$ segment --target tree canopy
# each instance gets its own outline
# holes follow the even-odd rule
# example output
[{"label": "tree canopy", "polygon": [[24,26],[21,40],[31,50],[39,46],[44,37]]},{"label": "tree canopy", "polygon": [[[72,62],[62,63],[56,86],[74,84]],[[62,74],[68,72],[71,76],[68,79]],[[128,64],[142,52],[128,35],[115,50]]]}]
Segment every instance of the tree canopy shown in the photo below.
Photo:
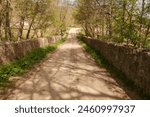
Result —
[{"label": "tree canopy", "polygon": [[69,24],[67,24],[69,17],[72,13],[71,14],[73,7],[69,4],[68,0],[63,0],[63,4],[59,4],[61,0],[0,0],[0,41],[14,41],[24,39],[30,39],[39,37],[48,36],[56,34],[63,35],[65,34],[66,28]]},{"label": "tree canopy", "polygon": [[75,17],[77,22],[78,23],[82,26],[87,36],[90,36],[94,38],[104,39],[108,41],[113,41],[121,43],[131,44],[135,46],[142,47],[148,46],[148,45],[150,41],[150,1],[148,0],[78,0],[78,3]]}]

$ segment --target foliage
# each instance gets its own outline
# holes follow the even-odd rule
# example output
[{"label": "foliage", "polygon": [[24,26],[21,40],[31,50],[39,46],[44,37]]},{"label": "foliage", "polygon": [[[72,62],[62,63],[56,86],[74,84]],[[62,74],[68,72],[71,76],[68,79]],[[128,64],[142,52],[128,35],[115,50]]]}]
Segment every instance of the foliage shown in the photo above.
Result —
[{"label": "foliage", "polygon": [[98,37],[104,38],[109,41],[113,41],[121,43],[126,43],[127,45],[131,44],[134,46],[141,47],[145,47],[147,44],[149,40],[150,36],[150,4],[149,0],[78,0],[78,6],[77,6],[75,18],[78,23],[82,26],[84,30],[86,35],[95,38],[100,38]]},{"label": "foliage", "polygon": [[[74,7],[70,5],[69,6],[68,0],[64,0],[63,4],[60,4],[60,0],[13,0],[0,0],[0,41],[18,41],[22,39],[29,39],[47,36],[50,36],[50,34],[64,35],[66,32],[66,27],[72,23],[73,19],[70,18],[71,16],[72,11]],[[56,30],[53,29],[57,28],[56,29]]]},{"label": "foliage", "polygon": [[58,5],[55,5],[55,11],[54,9],[55,18],[53,30],[55,29],[54,33],[56,34],[54,35],[60,35],[62,36],[66,34],[67,28],[68,27],[72,26],[74,24],[74,20],[72,16],[72,14],[74,10],[74,6],[70,5],[70,4],[69,0],[63,0],[63,3],[59,2],[62,0],[58,0],[57,3],[54,3]]}]

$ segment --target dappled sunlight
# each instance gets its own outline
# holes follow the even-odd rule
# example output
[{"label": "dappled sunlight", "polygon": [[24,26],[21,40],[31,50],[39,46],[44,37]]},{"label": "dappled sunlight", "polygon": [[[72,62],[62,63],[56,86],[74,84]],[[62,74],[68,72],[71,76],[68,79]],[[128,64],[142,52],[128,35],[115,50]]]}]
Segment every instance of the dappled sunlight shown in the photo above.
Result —
[{"label": "dappled sunlight", "polygon": [[84,93],[94,94],[95,95],[99,95],[101,93],[91,87],[86,86],[82,85],[79,85],[78,87],[78,91],[79,90]]},{"label": "dappled sunlight", "polygon": [[18,80],[17,78],[17,80],[13,87],[8,89],[9,90],[5,90],[5,95],[0,95],[1,100],[2,99],[19,99],[23,100],[34,99],[38,100],[43,99],[48,100],[50,99],[55,100],[62,99],[66,100],[87,99],[96,99],[94,100],[101,99],[131,99],[126,93],[105,69],[98,66],[95,62],[89,55],[85,53],[81,46],[79,45],[75,39],[70,39],[66,41],[64,45],[60,46],[56,52],[52,54],[49,54],[47,58],[39,64],[31,71]]}]

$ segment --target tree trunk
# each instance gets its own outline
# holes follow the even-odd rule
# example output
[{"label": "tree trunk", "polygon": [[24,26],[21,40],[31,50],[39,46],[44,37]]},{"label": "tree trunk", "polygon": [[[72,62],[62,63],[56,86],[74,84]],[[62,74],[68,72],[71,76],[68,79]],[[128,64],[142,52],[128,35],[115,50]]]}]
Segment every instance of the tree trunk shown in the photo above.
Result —
[{"label": "tree trunk", "polygon": [[3,13],[2,8],[2,0],[0,0],[0,9],[1,7],[0,12],[0,40],[2,40],[2,19],[3,21],[2,16]]},{"label": "tree trunk", "polygon": [[[0,15],[0,40],[2,40],[2,18]],[[1,15],[1,12],[0,14]]]},{"label": "tree trunk", "polygon": [[134,30],[134,24],[133,20],[134,10],[136,4],[133,0],[130,12],[129,21],[129,30],[130,40],[135,43],[136,43],[133,39],[132,34],[133,36]]},{"label": "tree trunk", "polygon": [[5,24],[5,37],[9,42],[11,39],[12,35],[11,35],[10,22],[10,2],[12,1],[8,0],[6,2],[6,12],[5,21],[6,19]]},{"label": "tree trunk", "polygon": [[42,28],[41,31],[40,29],[41,37],[45,36],[44,35]]},{"label": "tree trunk", "polygon": [[147,41],[148,36],[150,31],[150,20],[149,23],[147,27],[144,39],[143,46],[145,46]]},{"label": "tree trunk", "polygon": [[[123,3],[122,16],[121,30],[121,40],[123,43],[124,39],[124,32],[125,24],[125,20],[126,6],[126,1],[124,0]],[[128,43],[128,38],[127,41],[127,46],[129,42]]]},{"label": "tree trunk", "polygon": [[142,0],[142,7],[141,14],[139,19],[140,21],[139,34],[140,41],[139,42],[139,47],[143,46],[142,45],[142,41],[141,36],[142,38],[141,34],[142,35],[143,21],[143,19],[145,8],[144,10],[145,4],[145,0]]},{"label": "tree trunk", "polygon": [[24,26],[24,22],[25,18],[21,16],[20,19],[20,25],[19,30],[18,34],[19,32],[18,37],[18,41],[22,39],[23,30]]},{"label": "tree trunk", "polygon": [[31,29],[34,23],[36,17],[38,13],[39,4],[40,3],[36,2],[36,5],[34,9],[34,17],[33,15],[30,25],[29,23],[29,27],[26,35],[26,39],[29,39],[30,37],[30,35]]},{"label": "tree trunk", "polygon": [[26,37],[26,39],[29,39],[32,26],[34,22],[35,17],[34,17],[31,22],[28,29]]},{"label": "tree trunk", "polygon": [[112,38],[112,17],[113,13],[112,8],[113,3],[112,0],[110,1],[109,14],[109,38]]}]

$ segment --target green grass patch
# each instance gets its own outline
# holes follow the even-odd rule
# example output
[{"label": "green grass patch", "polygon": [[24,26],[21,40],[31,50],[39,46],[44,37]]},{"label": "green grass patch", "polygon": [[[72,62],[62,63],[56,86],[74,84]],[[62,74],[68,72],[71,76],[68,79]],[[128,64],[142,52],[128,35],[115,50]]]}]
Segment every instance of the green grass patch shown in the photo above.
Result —
[{"label": "green grass patch", "polygon": [[0,86],[3,87],[5,86],[10,82],[8,81],[9,77],[23,74],[24,73],[25,73],[32,68],[34,64],[39,62],[41,59],[45,58],[48,53],[53,51],[56,50],[57,47],[65,41],[65,39],[61,39],[63,40],[60,40],[53,44],[50,44],[50,45],[43,48],[38,48],[34,50],[31,52],[30,52],[23,57],[19,59],[14,61],[15,62],[10,62],[9,64],[5,64],[0,66]]},{"label": "green grass patch", "polygon": [[79,35],[78,37],[77,35],[77,39],[81,42],[80,43],[86,51],[87,52],[91,55],[93,59],[95,59],[96,62],[101,66],[107,69],[109,73],[113,76],[115,77],[113,78],[118,78],[115,80],[118,80],[122,82],[123,82],[123,83],[127,88],[128,86],[128,90],[133,90],[137,91],[137,92],[142,99],[150,99],[150,95],[149,94],[145,94],[143,90],[136,86],[135,85],[133,81],[128,79],[124,73],[120,70],[115,67],[111,64],[109,62],[101,53],[97,51],[81,39],[84,38],[83,35]]}]

